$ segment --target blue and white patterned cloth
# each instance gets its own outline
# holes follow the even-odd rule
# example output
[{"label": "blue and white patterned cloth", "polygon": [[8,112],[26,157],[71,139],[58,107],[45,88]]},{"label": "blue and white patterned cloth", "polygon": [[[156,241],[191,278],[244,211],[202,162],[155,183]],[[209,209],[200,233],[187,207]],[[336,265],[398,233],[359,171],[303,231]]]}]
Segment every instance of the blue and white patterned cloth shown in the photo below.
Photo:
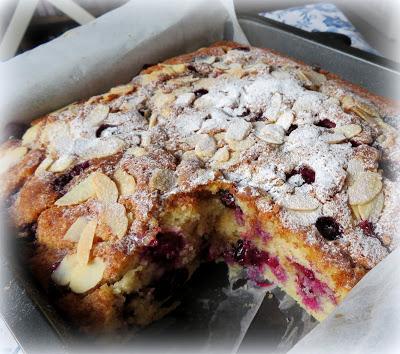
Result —
[{"label": "blue and white patterned cloth", "polygon": [[353,47],[379,55],[379,52],[369,46],[362,36],[353,25],[339,9],[334,4],[328,3],[320,3],[270,12],[261,13],[260,15],[310,32],[327,32],[340,33],[348,36],[351,40]]}]

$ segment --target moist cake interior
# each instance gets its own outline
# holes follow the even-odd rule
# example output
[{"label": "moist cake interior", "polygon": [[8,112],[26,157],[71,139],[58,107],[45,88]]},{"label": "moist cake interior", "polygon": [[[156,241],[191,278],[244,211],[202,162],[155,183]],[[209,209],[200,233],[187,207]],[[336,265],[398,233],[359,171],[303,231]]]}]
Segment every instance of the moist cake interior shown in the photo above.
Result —
[{"label": "moist cake interior", "polygon": [[323,320],[361,278],[396,246],[398,193],[397,175],[386,173],[398,165],[397,132],[392,126],[398,124],[398,108],[391,102],[345,82],[331,74],[308,66],[271,51],[223,42],[145,69],[128,84],[116,87],[104,94],[77,102],[34,121],[21,139],[10,139],[0,147],[1,195],[21,236],[32,234],[32,256],[27,259],[34,275],[62,313],[83,331],[105,332],[146,325],[164,316],[179,304],[174,297],[203,261],[222,261],[233,267],[243,268],[254,285],[261,286],[267,281],[276,283],[316,319]]}]

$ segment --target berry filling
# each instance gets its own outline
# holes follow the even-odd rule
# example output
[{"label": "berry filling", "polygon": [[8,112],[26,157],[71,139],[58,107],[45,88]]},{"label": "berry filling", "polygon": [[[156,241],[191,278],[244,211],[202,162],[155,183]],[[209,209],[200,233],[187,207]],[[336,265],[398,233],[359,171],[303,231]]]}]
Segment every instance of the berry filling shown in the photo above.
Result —
[{"label": "berry filling", "polygon": [[315,225],[320,234],[326,239],[330,241],[335,240],[340,237],[342,233],[342,229],[340,225],[331,217],[330,217],[323,216],[318,218]]},{"label": "berry filling", "polygon": [[233,209],[237,207],[236,205],[234,196],[232,194],[225,190],[221,190],[217,192],[220,200],[223,205],[229,208],[231,208]]},{"label": "berry filling", "polygon": [[335,128],[336,126],[336,124],[330,120],[328,119],[325,119],[321,120],[314,124],[317,126],[325,128]]},{"label": "berry filling", "polygon": [[171,232],[162,232],[158,233],[155,239],[151,241],[150,245],[146,248],[145,255],[151,259],[155,263],[167,265],[171,264],[175,264],[179,259],[180,253],[184,247],[184,243],[183,236],[178,233],[169,231]]},{"label": "berry filling", "polygon": [[244,214],[240,207],[236,207],[234,213],[236,222],[239,226],[243,226],[245,225],[245,221]]},{"label": "berry filling", "polygon": [[97,129],[95,134],[97,138],[101,137],[102,132],[107,129],[110,128],[115,127],[115,125],[107,124],[103,124],[101,125],[100,125],[98,129]]},{"label": "berry filling", "polygon": [[372,236],[374,233],[374,226],[370,221],[366,220],[362,220],[359,224],[359,226],[363,231],[366,236]]},{"label": "berry filling", "polygon": [[[236,262],[243,266],[251,267],[255,267],[256,269],[251,270],[249,274],[251,279],[254,280],[254,276],[259,275],[265,265],[269,267],[271,271],[276,277],[279,281],[283,282],[287,280],[287,276],[277,257],[271,256],[268,252],[262,251],[258,249],[248,240],[238,240],[235,246],[230,250],[224,254],[227,261],[230,262]],[[253,272],[257,269],[257,272]]]},{"label": "berry filling", "polygon": [[85,161],[85,162],[75,165],[69,172],[62,175],[56,178],[53,182],[53,186],[56,192],[61,192],[66,185],[75,177],[79,175],[90,166],[90,162],[89,161]]},{"label": "berry filling", "polygon": [[302,177],[307,184],[312,184],[315,180],[315,171],[311,169],[312,168],[306,166],[302,166],[301,168],[300,166],[299,172]]},{"label": "berry filling", "polygon": [[195,91],[194,90],[195,97],[198,98],[204,95],[208,94],[208,90],[204,89],[199,89]]},{"label": "berry filling", "polygon": [[325,296],[329,298],[332,303],[336,304],[336,300],[334,295],[331,289],[327,285],[316,278],[313,271],[293,261],[292,263],[296,269],[296,273],[297,291],[298,295],[301,296],[303,304],[312,310],[320,310],[321,306],[320,298]]}]

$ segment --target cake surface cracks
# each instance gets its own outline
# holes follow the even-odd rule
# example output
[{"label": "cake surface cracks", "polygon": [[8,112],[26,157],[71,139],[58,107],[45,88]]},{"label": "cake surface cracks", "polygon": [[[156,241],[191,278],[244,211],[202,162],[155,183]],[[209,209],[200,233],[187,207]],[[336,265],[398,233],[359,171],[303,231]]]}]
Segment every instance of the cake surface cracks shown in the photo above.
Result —
[{"label": "cake surface cracks", "polygon": [[[222,259],[234,266],[240,265],[248,269],[249,278],[256,282],[268,279],[277,282],[316,318],[323,319],[364,274],[397,246],[398,177],[387,178],[384,165],[397,165],[399,156],[396,132],[399,110],[391,103],[343,81],[331,74],[315,69],[271,51],[225,42],[146,68],[128,84],[111,89],[108,93],[75,103],[36,120],[21,139],[6,142],[0,151],[3,182],[2,196],[11,200],[10,211],[17,226],[37,225],[32,264],[35,274],[47,288],[50,283],[58,284],[63,295],[60,305],[68,315],[80,319],[90,308],[94,314],[81,326],[90,328],[93,322],[98,321],[116,328],[123,322],[143,325],[165,315],[175,304],[144,311],[179,290],[201,262],[208,259]],[[135,320],[123,318],[124,312],[130,312]]]}]

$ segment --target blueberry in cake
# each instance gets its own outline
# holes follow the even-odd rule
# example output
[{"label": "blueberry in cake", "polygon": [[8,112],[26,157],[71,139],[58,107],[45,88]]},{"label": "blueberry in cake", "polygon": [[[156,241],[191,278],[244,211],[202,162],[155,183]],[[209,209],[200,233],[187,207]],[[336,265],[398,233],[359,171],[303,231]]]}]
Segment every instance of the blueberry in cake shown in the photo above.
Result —
[{"label": "blueberry in cake", "polygon": [[316,319],[323,320],[361,278],[396,246],[395,241],[399,186],[394,171],[399,159],[395,126],[399,111],[395,104],[348,83],[329,73],[315,69],[269,50],[247,47],[229,42],[221,42],[187,55],[183,55],[145,69],[128,84],[112,88],[108,93],[75,103],[34,121],[21,139],[10,139],[1,146],[1,198],[8,201],[10,214],[19,231],[33,229],[32,257],[28,260],[33,273],[45,290],[51,293],[56,305],[66,317],[85,331],[107,331],[125,328],[131,325],[144,326],[166,314],[177,305],[171,298],[185,283],[202,261],[223,260],[231,266],[244,268],[250,281],[274,281]]}]

